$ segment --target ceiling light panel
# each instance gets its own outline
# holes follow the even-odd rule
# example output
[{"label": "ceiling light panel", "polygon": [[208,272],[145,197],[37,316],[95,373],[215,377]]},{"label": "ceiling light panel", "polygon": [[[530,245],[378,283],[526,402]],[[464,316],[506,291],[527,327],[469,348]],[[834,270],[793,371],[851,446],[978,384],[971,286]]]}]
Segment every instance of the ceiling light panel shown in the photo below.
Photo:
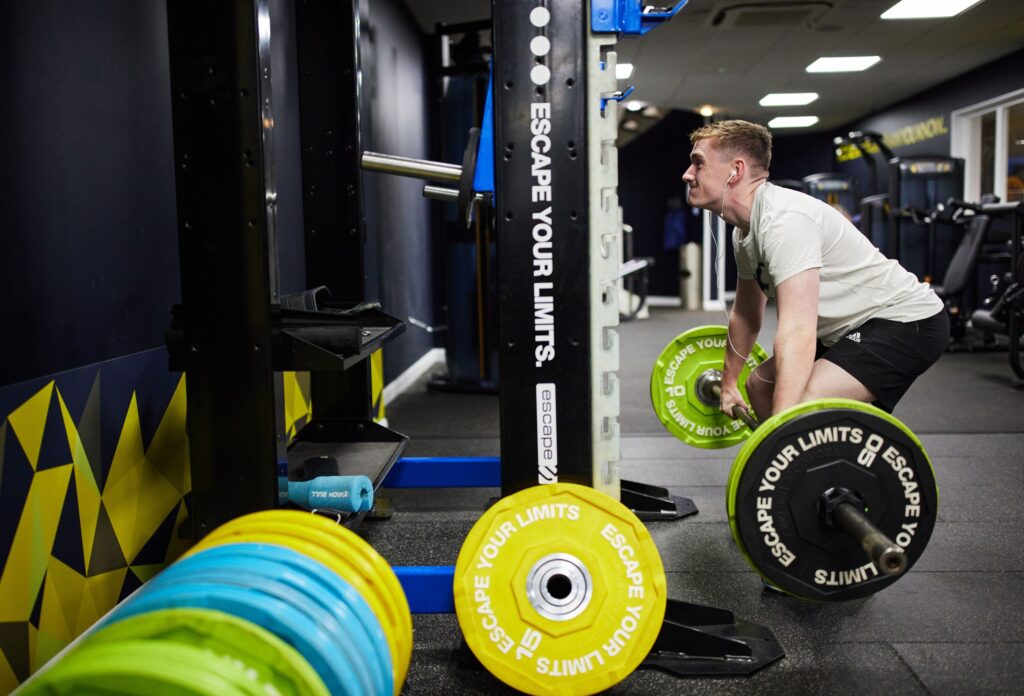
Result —
[{"label": "ceiling light panel", "polygon": [[761,99],[759,104],[766,107],[775,106],[800,106],[809,104],[817,100],[819,97],[818,93],[770,93]]},{"label": "ceiling light panel", "polygon": [[819,58],[811,64],[807,66],[806,71],[810,73],[853,72],[866,70],[881,61],[881,56],[848,56],[846,57],[823,57]]},{"label": "ceiling light panel", "polygon": [[904,19],[937,18],[954,17],[984,0],[902,0],[886,11],[880,17],[887,20]]},{"label": "ceiling light panel", "polygon": [[813,126],[819,122],[818,116],[781,116],[773,119],[768,123],[768,127],[773,129],[788,128],[800,128]]}]

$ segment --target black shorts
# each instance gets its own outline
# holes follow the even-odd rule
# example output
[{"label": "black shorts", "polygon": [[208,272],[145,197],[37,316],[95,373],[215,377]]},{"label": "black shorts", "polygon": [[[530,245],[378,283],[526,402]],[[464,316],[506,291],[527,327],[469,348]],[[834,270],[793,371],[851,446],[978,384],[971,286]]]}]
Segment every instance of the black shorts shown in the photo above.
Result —
[{"label": "black shorts", "polygon": [[819,342],[816,359],[822,358],[842,368],[869,389],[876,398],[875,405],[890,413],[913,382],[939,359],[947,347],[950,332],[947,313],[943,310],[930,318],[906,323],[882,319],[871,319],[858,328],[852,330],[829,348]]}]

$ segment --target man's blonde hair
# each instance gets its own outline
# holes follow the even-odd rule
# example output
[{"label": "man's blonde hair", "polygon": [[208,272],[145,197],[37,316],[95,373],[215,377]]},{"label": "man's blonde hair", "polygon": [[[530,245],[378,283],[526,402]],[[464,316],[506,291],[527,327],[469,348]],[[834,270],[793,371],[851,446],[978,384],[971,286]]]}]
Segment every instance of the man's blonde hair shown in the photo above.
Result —
[{"label": "man's blonde hair", "polygon": [[728,156],[744,155],[753,163],[768,171],[771,159],[772,145],[772,136],[769,130],[761,125],[741,120],[727,120],[706,125],[690,133],[691,143],[695,145],[701,139],[712,139],[716,148]]}]

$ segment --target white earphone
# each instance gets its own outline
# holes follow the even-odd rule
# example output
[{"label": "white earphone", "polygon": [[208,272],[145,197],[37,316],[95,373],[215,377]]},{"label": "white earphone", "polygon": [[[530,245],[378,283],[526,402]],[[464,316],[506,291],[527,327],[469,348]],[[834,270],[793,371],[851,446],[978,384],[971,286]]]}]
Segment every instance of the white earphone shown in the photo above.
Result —
[{"label": "white earphone", "polygon": [[733,169],[731,172],[726,184],[730,183],[737,175],[738,173],[736,169]]}]

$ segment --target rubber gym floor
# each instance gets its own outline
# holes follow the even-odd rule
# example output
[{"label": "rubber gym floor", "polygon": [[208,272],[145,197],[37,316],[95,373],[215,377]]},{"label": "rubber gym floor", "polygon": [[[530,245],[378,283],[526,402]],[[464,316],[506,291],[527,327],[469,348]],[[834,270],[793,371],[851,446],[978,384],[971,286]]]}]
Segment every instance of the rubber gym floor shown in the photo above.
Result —
[{"label": "rubber gym floor", "polygon": [[[940,492],[938,520],[931,541],[917,565],[897,583],[866,599],[836,604],[809,603],[767,591],[733,544],[725,509],[725,479],[738,447],[721,450],[694,450],[667,434],[651,409],[648,371],[661,350],[676,334],[699,325],[724,322],[723,314],[653,309],[650,318],[620,326],[622,477],[669,488],[674,494],[694,499],[700,513],[679,521],[648,523],[665,565],[670,597],[730,609],[739,617],[771,628],[786,650],[786,658],[749,677],[680,679],[652,670],[638,670],[610,691],[615,694],[986,694],[1024,694],[1024,542],[1024,390],[1014,389],[1005,353],[949,353],[916,382],[894,414],[919,435],[935,466]],[[498,489],[383,490],[397,510],[390,521],[365,523],[360,530],[392,565],[453,565],[465,535]],[[386,407],[391,427],[411,437],[406,456],[497,456],[499,452],[498,398],[491,396],[427,393],[425,378]],[[513,692],[485,672],[458,670],[451,656],[461,637],[455,615],[415,615],[415,650],[407,684],[408,694],[496,694]],[[770,351],[773,326],[767,326],[760,343]]]}]

